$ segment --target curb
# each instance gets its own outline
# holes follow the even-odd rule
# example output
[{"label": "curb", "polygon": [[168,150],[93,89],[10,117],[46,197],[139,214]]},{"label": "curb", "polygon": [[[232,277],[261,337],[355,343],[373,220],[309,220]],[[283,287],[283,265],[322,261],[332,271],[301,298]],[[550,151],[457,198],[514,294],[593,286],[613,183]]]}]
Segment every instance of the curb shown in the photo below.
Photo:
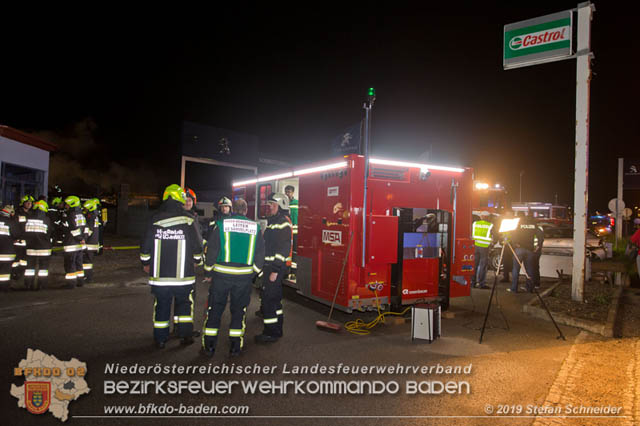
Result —
[{"label": "curb", "polygon": [[[564,314],[552,312],[554,320],[559,324],[580,328],[587,331],[607,337],[613,337],[614,333],[613,329],[615,324],[623,287],[619,287],[615,290],[612,302],[610,306],[606,323],[604,324],[598,322],[572,317]],[[551,321],[545,309],[532,305],[539,299],[535,296],[523,306],[522,311],[529,314],[534,317],[542,320]],[[553,291],[562,282],[559,282],[542,292],[539,296],[543,297]]]}]

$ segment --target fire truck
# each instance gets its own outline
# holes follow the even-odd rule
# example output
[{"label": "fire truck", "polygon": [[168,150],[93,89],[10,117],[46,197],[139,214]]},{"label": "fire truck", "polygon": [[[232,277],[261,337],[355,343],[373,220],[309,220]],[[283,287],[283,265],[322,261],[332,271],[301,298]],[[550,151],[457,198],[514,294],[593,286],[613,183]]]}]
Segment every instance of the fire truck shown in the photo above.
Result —
[{"label": "fire truck", "polygon": [[[257,220],[266,220],[266,201],[271,192],[283,193],[286,186],[293,186],[299,203],[297,243],[294,248],[295,280],[284,281],[306,297],[330,305],[337,291],[335,307],[346,312],[380,307],[384,309],[425,302],[437,302],[447,310],[450,297],[470,296],[471,277],[474,272],[474,246],[471,234],[472,169],[370,158],[366,163],[364,156],[352,154],[329,161],[309,165],[301,168],[233,183],[233,197],[245,199]],[[344,265],[343,281],[338,283]]]},{"label": "fire truck", "polygon": [[510,209],[510,205],[505,187],[499,184],[495,184],[491,185],[485,182],[479,181],[475,181],[473,187],[473,198],[472,202],[473,206],[473,214],[478,216],[483,213],[496,215],[500,216]]}]

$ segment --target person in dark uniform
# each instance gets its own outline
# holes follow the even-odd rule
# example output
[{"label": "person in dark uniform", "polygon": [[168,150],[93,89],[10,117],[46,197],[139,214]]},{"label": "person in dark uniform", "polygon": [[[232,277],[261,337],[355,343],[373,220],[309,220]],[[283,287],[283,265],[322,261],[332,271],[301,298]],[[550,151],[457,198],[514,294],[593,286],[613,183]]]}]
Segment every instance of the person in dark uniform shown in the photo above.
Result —
[{"label": "person in dark uniform", "polygon": [[[524,266],[529,277],[526,282],[526,290],[530,292],[534,291],[534,278],[536,262],[534,253],[536,249],[536,239],[541,240],[545,239],[541,228],[537,226],[533,218],[529,215],[522,218],[518,224],[518,227],[511,234],[511,243],[519,260]],[[520,270],[520,263],[514,258],[512,274],[512,286],[506,290],[514,293],[518,293],[518,282]]]},{"label": "person in dark uniform", "polygon": [[34,209],[32,213],[28,218],[24,228],[24,232],[23,236],[26,242],[26,252],[27,266],[25,272],[25,287],[29,290],[39,290],[42,288],[46,288],[49,274],[49,266],[52,250],[51,240],[52,230],[52,226],[49,218],[47,214],[48,210],[48,206],[45,200],[40,200],[34,203]]},{"label": "person in dark uniform", "polygon": [[264,262],[264,243],[259,224],[247,218],[247,204],[245,200],[239,199],[233,202],[234,214],[229,217],[220,219],[211,227],[207,238],[208,244],[205,265],[205,282],[210,282],[208,310],[203,333],[203,351],[208,356],[214,356],[222,315],[230,298],[231,323],[229,327],[230,347],[230,356],[240,355],[244,348],[245,322],[247,308],[249,304],[253,277],[262,270]]},{"label": "person in dark uniform", "polygon": [[34,199],[31,195],[24,195],[21,200],[18,208],[15,214],[15,218],[18,224],[19,230],[19,236],[14,243],[16,250],[16,256],[12,268],[12,278],[15,280],[19,280],[23,275],[27,266],[26,253],[26,242],[23,237],[27,220],[31,216]]},{"label": "person in dark uniform", "polygon": [[13,206],[7,205],[0,212],[0,289],[5,292],[10,290],[10,284],[12,269],[12,265],[16,256],[14,243],[19,234],[19,228],[17,223],[12,216],[14,211]]},{"label": "person in dark uniform", "polygon": [[153,332],[156,348],[161,349],[165,348],[169,335],[172,302],[175,298],[175,308],[178,318],[178,332],[183,345],[193,344],[193,285],[195,281],[195,266],[202,261],[202,245],[196,231],[193,218],[184,210],[185,198],[184,190],[178,185],[173,184],[166,188],[163,195],[163,203],[150,220],[141,245],[140,258],[144,270],[149,276],[149,280],[155,299],[153,321]]},{"label": "person in dark uniform", "polygon": [[263,315],[264,331],[255,337],[256,343],[269,343],[276,342],[283,334],[283,309],[281,301],[282,297],[282,281],[288,272],[291,261],[292,251],[292,226],[291,221],[287,214],[289,209],[288,198],[282,194],[271,194],[268,200],[269,212],[270,214],[264,234],[265,246],[265,260],[261,310]]},{"label": "person in dark uniform", "polygon": [[63,244],[64,256],[65,279],[67,282],[66,288],[71,289],[75,288],[76,286],[80,287],[84,284],[83,255],[83,249],[85,244],[86,232],[86,219],[80,208],[80,199],[76,196],[72,195],[65,198],[64,202],[65,204],[66,215],[63,223],[64,231]]}]

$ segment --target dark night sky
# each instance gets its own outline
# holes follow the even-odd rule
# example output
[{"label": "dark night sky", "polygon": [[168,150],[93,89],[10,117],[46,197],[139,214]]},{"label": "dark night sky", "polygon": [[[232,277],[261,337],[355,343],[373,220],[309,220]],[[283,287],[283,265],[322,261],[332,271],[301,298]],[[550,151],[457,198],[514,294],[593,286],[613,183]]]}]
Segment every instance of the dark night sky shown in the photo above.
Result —
[{"label": "dark night sky", "polygon": [[[90,116],[95,120],[96,154],[87,164],[98,169],[107,161],[129,166],[148,165],[169,169],[165,179],[177,180],[178,125],[183,119],[258,135],[264,151],[291,156],[299,162],[330,157],[332,138],[361,118],[366,87],[374,86],[378,95],[373,114],[372,151],[377,156],[413,160],[432,146],[432,162],[474,167],[477,177],[504,183],[517,199],[519,172],[524,169],[523,199],[550,202],[557,192],[560,202],[572,202],[573,190],[575,111],[575,59],[505,72],[502,68],[502,31],[505,24],[576,7],[577,3],[564,1],[510,2],[519,6],[484,1],[471,3],[451,2],[435,7],[429,2],[401,9],[375,7],[310,9],[296,15],[270,9],[255,9],[248,5],[213,11],[192,10],[156,18],[145,14],[96,12],[91,21],[46,19],[9,24],[4,27],[4,62],[0,123],[26,130],[62,130]],[[591,44],[595,55],[591,88],[590,209],[603,209],[615,193],[617,156],[638,156],[636,104],[640,92],[636,22],[640,6],[602,0],[596,3]]]}]

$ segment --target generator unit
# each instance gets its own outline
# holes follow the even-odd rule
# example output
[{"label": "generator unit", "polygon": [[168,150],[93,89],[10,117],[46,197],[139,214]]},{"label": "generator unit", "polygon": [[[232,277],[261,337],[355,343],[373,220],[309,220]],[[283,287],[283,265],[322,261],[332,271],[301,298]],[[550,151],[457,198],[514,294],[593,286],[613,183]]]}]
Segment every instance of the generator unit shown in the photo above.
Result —
[{"label": "generator unit", "polygon": [[[471,238],[472,208],[472,169],[370,158],[367,164],[363,156],[353,154],[341,158],[267,176],[262,176],[233,183],[233,198],[245,198],[254,219],[265,220],[267,197],[273,192],[284,193],[284,188],[290,185],[295,188],[294,197],[299,200],[298,231],[294,248],[295,279],[284,281],[306,297],[330,305],[333,300],[345,257],[347,262],[336,300],[336,308],[348,312],[353,310],[436,302],[446,311],[450,297],[470,296],[471,277],[474,273],[474,244]],[[348,254],[349,238],[353,239]]]}]

